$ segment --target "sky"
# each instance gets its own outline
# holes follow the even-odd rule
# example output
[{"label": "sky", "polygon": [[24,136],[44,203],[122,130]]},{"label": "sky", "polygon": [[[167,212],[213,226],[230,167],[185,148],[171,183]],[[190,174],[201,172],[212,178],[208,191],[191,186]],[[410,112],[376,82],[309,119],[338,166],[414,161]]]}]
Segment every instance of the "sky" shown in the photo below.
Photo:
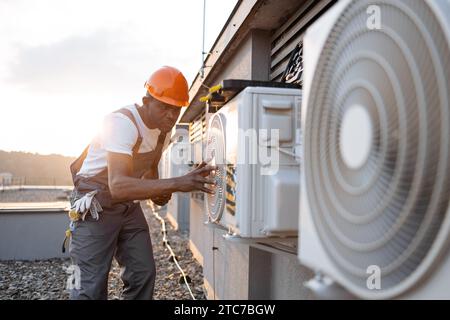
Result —
[{"label": "sky", "polygon": [[[29,152],[45,154],[55,153],[72,156],[77,156],[97,133],[106,114],[127,105],[140,101],[145,92],[143,85],[152,72],[161,66],[170,65],[182,70],[190,85],[201,67],[203,8],[203,0],[121,0],[0,0],[0,150]],[[210,49],[238,0],[206,0],[206,21],[205,50]]]}]

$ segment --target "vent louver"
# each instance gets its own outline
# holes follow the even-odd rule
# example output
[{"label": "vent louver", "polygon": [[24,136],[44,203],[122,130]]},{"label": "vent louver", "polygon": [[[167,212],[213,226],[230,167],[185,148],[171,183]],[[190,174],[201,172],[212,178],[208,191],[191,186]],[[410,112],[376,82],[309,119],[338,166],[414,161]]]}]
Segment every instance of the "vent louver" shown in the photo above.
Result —
[{"label": "vent louver", "polygon": [[[382,290],[395,291],[424,263],[436,241],[448,209],[450,196],[450,153],[450,109],[449,105],[450,79],[450,60],[449,35],[427,3],[421,0],[389,1],[358,0],[350,2],[338,19],[327,39],[314,74],[305,124],[304,170],[307,192],[313,218],[321,240],[330,258],[347,280],[350,286],[370,295],[366,286],[368,266],[375,265],[381,268]],[[380,10],[381,28],[369,30],[367,8],[375,4]],[[440,250],[433,250],[436,257]]]}]

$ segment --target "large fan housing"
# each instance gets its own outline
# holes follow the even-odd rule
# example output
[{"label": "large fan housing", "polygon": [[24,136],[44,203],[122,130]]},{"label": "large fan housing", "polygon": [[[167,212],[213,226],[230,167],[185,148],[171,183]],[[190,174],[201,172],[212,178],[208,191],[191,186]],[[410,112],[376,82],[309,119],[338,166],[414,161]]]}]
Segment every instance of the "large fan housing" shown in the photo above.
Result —
[{"label": "large fan housing", "polygon": [[[300,214],[300,260],[311,266],[325,270],[356,295],[366,298],[385,298],[397,296],[419,283],[444,251],[449,235],[450,163],[450,27],[450,6],[448,1],[398,0],[370,0],[348,1],[341,1],[309,29],[305,38],[305,84],[306,98],[303,105],[303,126],[304,130],[301,202],[305,201]],[[368,287],[371,266],[380,269],[381,288]],[[327,259],[320,261],[318,251],[319,243]],[[311,223],[315,232],[306,230]]]}]

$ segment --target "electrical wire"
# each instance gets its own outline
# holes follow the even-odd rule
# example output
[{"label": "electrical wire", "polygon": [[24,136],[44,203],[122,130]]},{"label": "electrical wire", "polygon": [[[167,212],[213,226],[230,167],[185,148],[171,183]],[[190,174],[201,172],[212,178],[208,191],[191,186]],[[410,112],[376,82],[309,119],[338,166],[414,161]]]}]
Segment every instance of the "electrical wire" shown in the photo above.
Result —
[{"label": "electrical wire", "polygon": [[153,208],[152,212],[155,217],[160,221],[161,225],[161,231],[163,235],[163,242],[167,249],[169,250],[170,256],[172,260],[176,265],[182,276],[190,295],[191,296],[193,300],[197,300],[193,294],[189,284],[187,278],[186,274],[179,264],[175,254],[169,243],[168,239],[166,226],[165,221],[158,213],[158,211]]},{"label": "electrical wire", "polygon": [[215,273],[215,253],[214,251],[216,250],[215,243],[215,230],[213,227],[213,243],[212,252],[213,256],[212,258],[213,276],[213,300],[216,300],[216,285],[215,278],[216,280]]},{"label": "electrical wire", "polygon": [[275,149],[281,153],[285,154],[286,155],[291,156],[295,158],[299,157],[299,155],[280,148],[281,147],[275,146],[270,146],[270,147]]},{"label": "electrical wire", "polygon": [[285,244],[277,243],[279,244],[275,243],[270,244],[266,243],[260,243],[260,245],[278,250],[288,254],[297,255],[297,248],[284,245]]}]

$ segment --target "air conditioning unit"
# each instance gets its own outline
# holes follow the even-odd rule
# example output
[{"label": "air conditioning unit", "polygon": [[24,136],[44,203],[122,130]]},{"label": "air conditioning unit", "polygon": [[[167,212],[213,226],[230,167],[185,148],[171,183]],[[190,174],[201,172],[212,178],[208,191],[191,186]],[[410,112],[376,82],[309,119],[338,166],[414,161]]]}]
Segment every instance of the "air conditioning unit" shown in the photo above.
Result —
[{"label": "air conditioning unit", "polygon": [[190,160],[191,164],[200,164],[202,161],[205,147],[204,144],[207,127],[210,118],[213,113],[207,112],[203,112],[197,116],[189,125],[189,140],[191,144],[190,153]]},{"label": "air conditioning unit", "polygon": [[189,169],[188,164],[191,162],[192,146],[189,142],[189,136],[188,125],[180,124],[176,124],[171,133],[170,143],[162,154],[158,166],[159,175],[160,179],[167,179],[184,175]]},{"label": "air conditioning unit", "polygon": [[301,263],[319,271],[358,297],[370,299],[402,298],[450,298],[450,205],[450,1],[396,0],[341,0],[307,30],[304,40],[304,98],[302,107],[303,157],[301,172],[299,236],[298,255]]},{"label": "air conditioning unit", "polygon": [[178,177],[186,174],[189,169],[188,165],[192,159],[191,156],[192,150],[191,145],[189,142],[189,129],[188,125],[182,124],[177,124],[175,127],[171,136],[171,144],[168,148],[166,152],[168,153],[166,157],[168,157],[169,161],[170,169],[168,173],[168,178],[174,177]]},{"label": "air conditioning unit", "polygon": [[170,178],[170,146],[168,146],[168,148],[162,153],[160,162],[159,163],[159,169],[158,167],[160,179],[165,179]]},{"label": "air conditioning unit", "polygon": [[205,196],[205,204],[208,217],[208,224],[228,231],[226,238],[230,240],[243,240],[296,237],[298,232],[298,206],[299,166],[293,153],[295,142],[296,125],[295,116],[301,105],[301,90],[289,88],[247,87],[210,117],[208,128],[204,159],[219,167],[215,175],[217,185],[215,194]]},{"label": "air conditioning unit", "polygon": [[[178,177],[186,174],[190,170],[189,166],[190,158],[191,146],[189,142],[189,136],[188,125],[177,124],[171,137],[172,143],[167,149],[164,155],[164,158],[167,162],[168,169],[166,173],[166,178]],[[183,232],[189,230],[189,194],[180,192],[177,192],[172,194],[171,200],[167,204],[167,217],[173,226],[178,230]]]}]

